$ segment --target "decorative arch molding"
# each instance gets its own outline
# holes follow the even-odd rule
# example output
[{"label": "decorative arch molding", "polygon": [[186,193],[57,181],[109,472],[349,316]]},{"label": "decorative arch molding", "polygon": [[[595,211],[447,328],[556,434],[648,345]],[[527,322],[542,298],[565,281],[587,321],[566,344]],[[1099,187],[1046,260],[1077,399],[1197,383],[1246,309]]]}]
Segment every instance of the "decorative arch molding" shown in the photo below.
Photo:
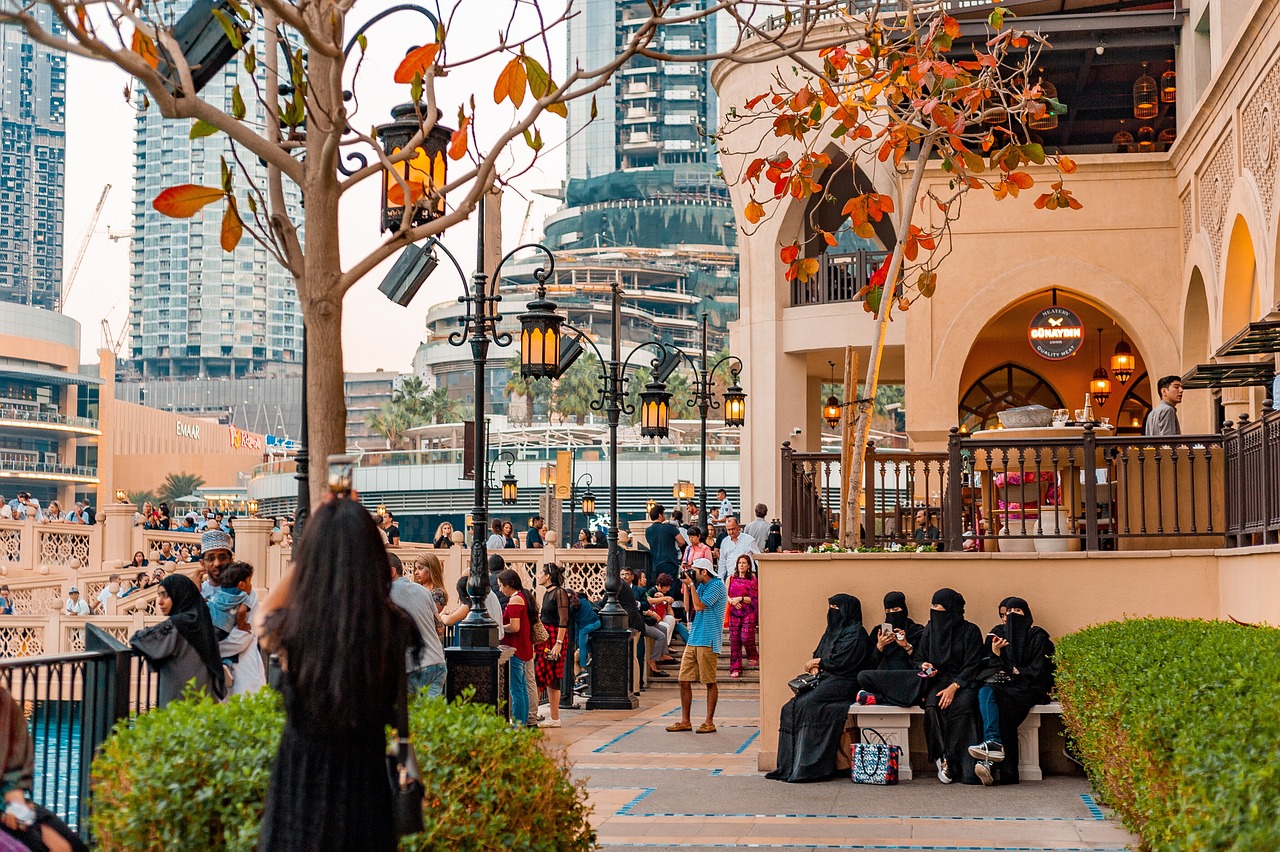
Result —
[{"label": "decorative arch molding", "polygon": [[971,384],[958,398],[957,422],[973,431],[993,425],[999,412],[1014,407],[1039,404],[1051,410],[1064,408],[1063,400],[1050,381],[1031,368],[1012,362],[1006,362],[985,373]]},{"label": "decorative arch molding", "polygon": [[[1181,372],[1185,372],[1202,359],[1207,359],[1221,343],[1214,343],[1217,325],[1213,319],[1213,311],[1209,298],[1209,285],[1201,270],[1197,267],[1193,267],[1188,278],[1188,284],[1185,290],[1181,316],[1181,324],[1182,336],[1180,342],[1183,359]],[[1203,315],[1194,318],[1203,328],[1190,329],[1193,307],[1198,314],[1203,305]],[[1203,342],[1191,340],[1192,334],[1203,334]],[[1199,304],[1193,302],[1198,296]]]},{"label": "decorative arch molding", "polygon": [[[961,391],[960,382],[966,360],[986,325],[965,321],[969,317],[996,317],[1012,304],[1032,292],[1054,288],[1092,302],[1114,318],[1137,347],[1146,364],[1180,364],[1180,348],[1172,329],[1151,310],[1150,301],[1125,280],[1098,266],[1073,259],[1046,257],[1027,262],[1007,270],[973,292],[954,314],[951,323],[940,337],[931,362],[931,379],[935,385]],[[1129,320],[1130,316],[1147,316],[1154,320],[1142,334],[1138,332]],[[1027,285],[1028,279],[1038,282],[1031,291]]]},{"label": "decorative arch molding", "polygon": [[1193,273],[1198,269],[1202,278],[1209,314],[1209,343],[1211,352],[1221,345],[1222,340],[1218,333],[1220,326],[1221,305],[1220,292],[1216,285],[1220,275],[1209,240],[1203,233],[1197,233],[1192,239],[1184,261],[1182,278],[1183,284],[1179,309],[1179,318],[1185,318],[1193,280]]},{"label": "decorative arch molding", "polygon": [[1219,295],[1217,312],[1214,319],[1219,331],[1219,341],[1227,339],[1240,329],[1224,327],[1224,310],[1227,300],[1227,276],[1230,272],[1232,259],[1229,255],[1233,236],[1240,219],[1247,228],[1252,248],[1259,301],[1264,314],[1274,301],[1274,254],[1269,236],[1272,230],[1269,226],[1261,193],[1253,175],[1247,173],[1236,179],[1221,221],[1221,260],[1214,281],[1216,291]]}]

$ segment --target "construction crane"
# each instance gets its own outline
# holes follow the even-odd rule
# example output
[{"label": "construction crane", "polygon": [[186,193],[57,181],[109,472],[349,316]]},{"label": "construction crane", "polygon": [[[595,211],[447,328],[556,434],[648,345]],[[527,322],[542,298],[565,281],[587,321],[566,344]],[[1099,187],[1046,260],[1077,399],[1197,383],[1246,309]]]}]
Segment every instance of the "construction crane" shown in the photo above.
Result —
[{"label": "construction crane", "polygon": [[127,320],[122,324],[119,336],[113,336],[107,319],[103,318],[101,322],[102,338],[103,341],[102,346],[110,350],[118,358],[126,337],[128,329],[128,324]]},{"label": "construction crane", "polygon": [[61,296],[61,304],[65,306],[91,239],[111,188],[111,184],[106,184],[103,189],[80,244],[77,254],[64,283]]}]

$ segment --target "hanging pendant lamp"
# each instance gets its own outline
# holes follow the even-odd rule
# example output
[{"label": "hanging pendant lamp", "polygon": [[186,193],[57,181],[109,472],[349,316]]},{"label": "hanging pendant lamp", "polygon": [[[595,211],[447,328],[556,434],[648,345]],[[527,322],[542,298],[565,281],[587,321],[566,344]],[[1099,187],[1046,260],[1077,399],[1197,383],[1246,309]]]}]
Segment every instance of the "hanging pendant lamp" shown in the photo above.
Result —
[{"label": "hanging pendant lamp", "polygon": [[1135,117],[1141,119],[1153,119],[1159,114],[1159,99],[1156,81],[1146,72],[1146,66],[1144,62],[1142,75],[1135,81],[1132,92],[1133,96],[1133,112]]},{"label": "hanging pendant lamp", "polygon": [[1103,406],[1111,394],[1111,385],[1107,371],[1102,365],[1101,348],[1102,328],[1098,328],[1098,368],[1094,371],[1090,386],[1090,392],[1099,407]]},{"label": "hanging pendant lamp", "polygon": [[1058,93],[1054,84],[1041,80],[1040,82],[1041,96],[1038,100],[1045,106],[1045,112],[1038,117],[1027,121],[1027,128],[1035,130],[1052,130],[1058,128],[1059,118],[1051,101],[1056,101]]},{"label": "hanging pendant lamp", "polygon": [[1175,103],[1177,98],[1176,71],[1175,73],[1173,60],[1169,60],[1169,68],[1161,75],[1160,82],[1160,100],[1164,103]]},{"label": "hanging pendant lamp", "polygon": [[1121,339],[1117,344],[1111,359],[1111,373],[1123,387],[1132,376],[1135,368],[1135,358],[1130,347],[1125,340],[1123,330],[1121,330]]},{"label": "hanging pendant lamp", "polygon": [[[833,430],[838,427],[840,423],[842,415],[842,405],[834,394],[828,397],[822,410],[822,417]],[[829,361],[831,372],[831,384],[835,385],[834,376],[834,361]]]}]

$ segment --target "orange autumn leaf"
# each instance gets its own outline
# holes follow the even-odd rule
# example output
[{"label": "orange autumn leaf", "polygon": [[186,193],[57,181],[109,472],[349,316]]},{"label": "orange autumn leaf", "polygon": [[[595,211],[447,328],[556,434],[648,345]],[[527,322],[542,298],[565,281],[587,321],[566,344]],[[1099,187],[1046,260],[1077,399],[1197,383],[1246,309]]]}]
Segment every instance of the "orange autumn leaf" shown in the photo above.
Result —
[{"label": "orange autumn leaf", "polygon": [[765,213],[763,206],[758,202],[753,199],[747,205],[744,211],[744,216],[751,224],[756,224],[764,217]]},{"label": "orange autumn leaf", "polygon": [[467,152],[468,144],[467,128],[470,122],[470,118],[463,118],[457,129],[453,132],[448,150],[448,155],[451,159],[458,160],[462,158]]},{"label": "orange autumn leaf", "polygon": [[519,57],[514,57],[501,71],[495,83],[493,96],[495,103],[500,103],[505,99],[510,99],[512,105],[518,108],[522,105],[528,83],[528,76],[524,64]]},{"label": "orange autumn leaf", "polygon": [[407,54],[396,69],[394,76],[394,83],[405,84],[411,83],[416,75],[420,74],[425,76],[427,71],[433,64],[441,47],[440,43],[432,43],[414,49]]},{"label": "orange autumn leaf", "polygon": [[789,265],[794,263],[798,257],[800,249],[798,243],[793,243],[781,249],[780,258],[782,262]]},{"label": "orange autumn leaf", "polygon": [[152,202],[153,208],[164,215],[175,218],[189,218],[206,206],[224,197],[225,193],[222,189],[191,184],[185,184],[164,189]]},{"label": "orange autumn leaf", "polygon": [[1077,164],[1069,156],[1063,155],[1058,158],[1058,167],[1064,174],[1071,174],[1077,171]]},{"label": "orange autumn leaf", "polygon": [[155,43],[150,37],[141,31],[135,30],[132,39],[131,50],[143,58],[152,69],[158,68],[159,58]]},{"label": "orange autumn leaf", "polygon": [[1020,189],[1028,189],[1034,185],[1034,180],[1028,173],[1014,171],[1007,178]]},{"label": "orange autumn leaf", "polygon": [[243,235],[243,224],[239,217],[234,203],[229,201],[224,213],[221,228],[221,246],[225,252],[232,252],[240,241]]},{"label": "orange autumn leaf", "polygon": [[[387,203],[393,206],[400,207],[405,206],[405,198],[403,189],[398,182],[393,184],[388,188],[387,195]],[[419,181],[408,181],[410,203],[415,203],[423,196],[425,189],[424,183]]]}]

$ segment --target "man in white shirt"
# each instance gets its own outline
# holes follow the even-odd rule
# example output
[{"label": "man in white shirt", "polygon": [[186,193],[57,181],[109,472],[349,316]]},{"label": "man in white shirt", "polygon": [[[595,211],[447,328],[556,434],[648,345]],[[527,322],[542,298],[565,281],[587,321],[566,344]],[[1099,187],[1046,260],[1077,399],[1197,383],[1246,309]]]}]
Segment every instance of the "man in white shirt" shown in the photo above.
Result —
[{"label": "man in white shirt", "polygon": [[760,553],[760,547],[751,536],[745,533],[738,523],[736,517],[730,516],[725,519],[726,537],[720,542],[720,559],[717,573],[722,580],[726,580],[733,572],[736,561],[739,555],[745,553]]},{"label": "man in white shirt", "polygon": [[768,508],[766,504],[760,503],[754,506],[755,519],[748,523],[743,528],[744,532],[751,536],[758,546],[764,543],[769,533],[769,524],[767,520]]},{"label": "man in white shirt", "polygon": [[722,488],[717,491],[718,506],[717,507],[719,516],[722,520],[735,513],[732,504],[728,499],[726,490]]},{"label": "man in white shirt", "polygon": [[120,574],[111,574],[108,583],[99,594],[97,598],[100,610],[105,613],[106,609],[105,604],[108,599],[118,595],[120,588]]},{"label": "man in white shirt", "polygon": [[86,616],[90,615],[90,608],[88,602],[81,599],[79,590],[75,587],[71,587],[68,592],[69,596],[64,604],[63,615]]}]

